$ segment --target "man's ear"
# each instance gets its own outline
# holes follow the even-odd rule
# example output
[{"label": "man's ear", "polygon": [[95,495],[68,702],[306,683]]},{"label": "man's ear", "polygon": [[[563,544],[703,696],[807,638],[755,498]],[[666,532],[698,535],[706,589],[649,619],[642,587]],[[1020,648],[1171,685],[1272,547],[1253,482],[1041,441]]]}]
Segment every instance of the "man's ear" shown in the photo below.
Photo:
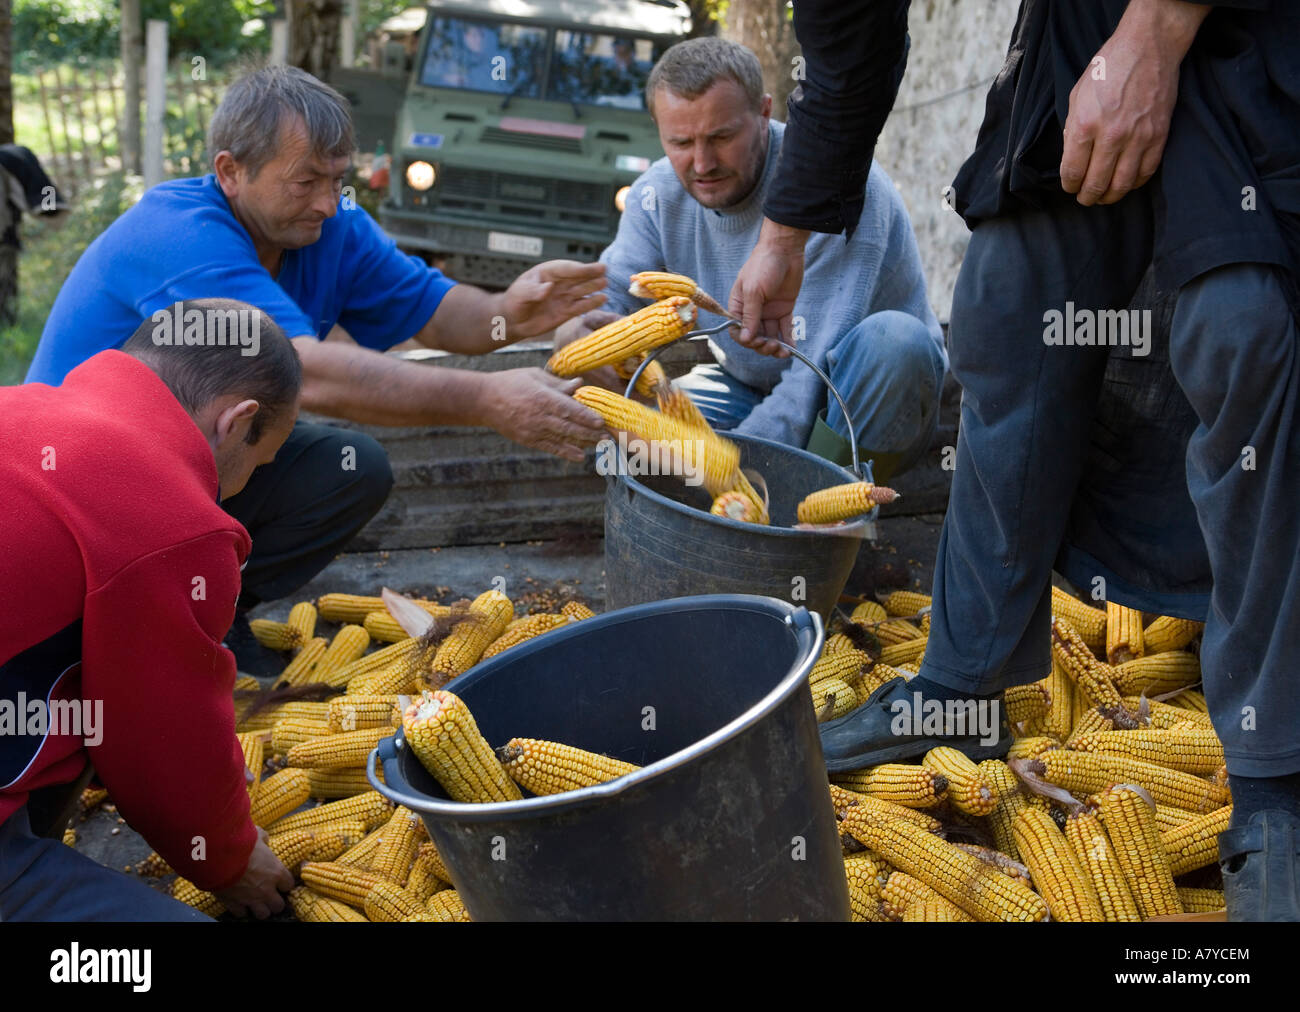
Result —
[{"label": "man's ear", "polygon": [[220,412],[216,418],[215,427],[216,446],[220,446],[232,437],[240,441],[244,440],[247,435],[253,419],[260,408],[259,402],[253,399],[246,399],[231,405]]},{"label": "man's ear", "polygon": [[759,111],[761,116],[765,119],[769,118],[771,114],[772,104],[772,97],[770,93],[765,93],[762,98]]},{"label": "man's ear", "polygon": [[239,164],[228,150],[224,150],[217,153],[213,160],[213,171],[224,194],[229,198],[237,194],[240,182]]}]

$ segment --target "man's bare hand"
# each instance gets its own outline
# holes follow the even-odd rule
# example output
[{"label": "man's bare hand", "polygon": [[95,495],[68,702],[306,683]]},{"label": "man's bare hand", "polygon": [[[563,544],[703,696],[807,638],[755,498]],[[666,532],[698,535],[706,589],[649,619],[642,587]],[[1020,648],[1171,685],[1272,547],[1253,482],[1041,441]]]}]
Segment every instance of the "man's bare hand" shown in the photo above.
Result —
[{"label": "man's bare hand", "polygon": [[1112,37],[1103,45],[1070,93],[1068,117],[1063,132],[1063,155],[1060,168],[1061,186],[1083,205],[1110,204],[1145,184],[1158,170],[1178,92],[1179,66],[1210,7],[1178,0],[1132,0]]},{"label": "man's bare hand", "polygon": [[[594,310],[571,320],[556,331],[554,347],[557,351],[568,344],[620,318],[618,313],[602,310]],[[620,393],[627,387],[612,367],[605,366],[584,374],[581,378],[586,385],[597,385]]]},{"label": "man's bare hand", "polygon": [[740,271],[729,295],[728,312],[743,321],[738,334],[733,326],[731,332],[739,344],[774,357],[789,357],[788,345],[792,339],[792,314],[802,282],[804,266],[804,248],[809,232],[782,226],[764,218],[758,242]]},{"label": "man's bare hand", "polygon": [[499,433],[520,444],[545,451],[572,461],[582,461],[586,448],[595,444],[606,435],[605,423],[600,416],[574,399],[572,395],[583,383],[580,378],[560,379],[539,368],[524,368],[504,371],[494,374],[491,386],[492,396],[489,411],[490,423]]},{"label": "man's bare hand", "polygon": [[510,337],[525,338],[546,334],[569,319],[597,308],[605,302],[605,265],[599,262],[588,264],[566,260],[554,260],[535,265],[519,276],[503,294],[502,310]]},{"label": "man's bare hand", "polygon": [[291,890],[294,885],[293,876],[268,847],[266,830],[259,828],[257,841],[251,853],[244,873],[240,880],[232,886],[215,894],[229,912],[237,916],[251,914],[258,919],[264,919],[284,909],[284,899],[281,893]]}]

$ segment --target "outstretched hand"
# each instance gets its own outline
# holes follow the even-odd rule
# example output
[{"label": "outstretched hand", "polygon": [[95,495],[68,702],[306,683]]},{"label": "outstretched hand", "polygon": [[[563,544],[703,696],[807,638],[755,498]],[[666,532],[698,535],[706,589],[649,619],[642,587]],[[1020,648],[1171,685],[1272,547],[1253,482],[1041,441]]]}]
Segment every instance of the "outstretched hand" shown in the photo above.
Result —
[{"label": "outstretched hand", "polygon": [[508,331],[512,337],[526,338],[545,334],[574,317],[597,308],[605,302],[605,265],[599,262],[588,264],[567,260],[554,260],[535,265],[521,274],[504,293],[503,310]]}]

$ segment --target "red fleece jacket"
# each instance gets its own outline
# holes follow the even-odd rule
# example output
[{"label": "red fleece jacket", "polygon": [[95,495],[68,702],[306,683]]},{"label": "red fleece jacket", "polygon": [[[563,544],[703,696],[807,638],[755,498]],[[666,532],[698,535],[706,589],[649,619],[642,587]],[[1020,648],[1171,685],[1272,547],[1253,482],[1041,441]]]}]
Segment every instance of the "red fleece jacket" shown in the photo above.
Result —
[{"label": "red fleece jacket", "polygon": [[[181,875],[208,889],[223,889],[240,879],[255,841],[232,703],[236,661],[220,643],[229,629],[251,540],[243,527],[218,506],[218,479],[211,449],[192,419],[152,370],[121,351],[104,351],[73,370],[58,389],[40,383],[0,389],[0,733],[0,823],[24,805],[31,789],[73,781],[89,758],[122,815]],[[3,724],[7,699],[11,720],[20,690],[26,698],[79,699],[90,722],[101,705],[98,727],[12,727]]]}]

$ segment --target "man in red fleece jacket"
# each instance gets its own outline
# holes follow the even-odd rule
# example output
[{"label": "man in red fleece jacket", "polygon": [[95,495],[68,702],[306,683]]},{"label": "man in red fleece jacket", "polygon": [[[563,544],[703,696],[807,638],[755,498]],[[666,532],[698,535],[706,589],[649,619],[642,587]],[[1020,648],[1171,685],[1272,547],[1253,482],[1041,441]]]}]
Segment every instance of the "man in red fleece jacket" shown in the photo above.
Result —
[{"label": "man in red fleece jacket", "polygon": [[251,821],[242,754],[234,733],[234,657],[221,643],[231,624],[250,536],[218,503],[242,489],[254,467],[270,462],[295,424],[302,370],[293,346],[269,316],[242,302],[207,299],[175,304],[146,320],[121,350],[100,352],[72,371],[60,387],[35,384],[0,389],[0,478],[5,518],[0,530],[0,920],[202,920],[189,908],[32,830],[28,797],[77,781],[89,761],[126,820],[183,876],[216,893],[230,911],[265,916],[280,909],[292,879]]}]

